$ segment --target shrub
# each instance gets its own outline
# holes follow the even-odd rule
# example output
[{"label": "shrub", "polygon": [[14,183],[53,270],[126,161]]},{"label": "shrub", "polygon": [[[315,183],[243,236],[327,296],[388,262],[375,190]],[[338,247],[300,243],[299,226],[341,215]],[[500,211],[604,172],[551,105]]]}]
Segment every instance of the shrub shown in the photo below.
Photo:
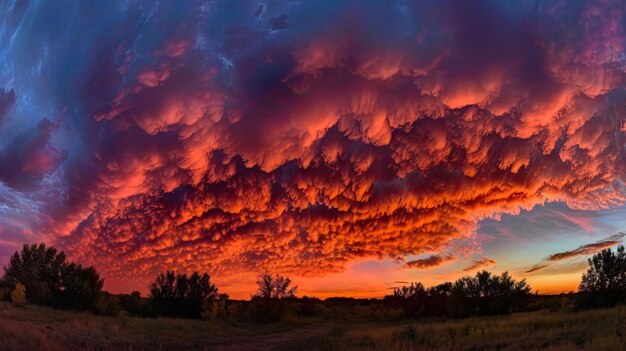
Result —
[{"label": "shrub", "polygon": [[103,292],[99,294],[99,295],[95,304],[94,311],[96,314],[108,316],[117,316],[121,308],[120,303],[118,297],[115,296],[107,292]]},{"label": "shrub", "polygon": [[223,294],[219,296],[219,298],[214,300],[208,301],[208,300],[203,303],[201,314],[201,319],[206,320],[226,320],[230,317],[230,313],[229,308],[230,306],[227,295]]},{"label": "shrub", "polygon": [[274,323],[279,322],[284,320],[287,314],[287,310],[285,300],[281,299],[260,298],[256,297],[249,302],[249,316],[252,322],[260,324]]},{"label": "shrub", "polygon": [[14,289],[11,293],[11,300],[13,304],[17,306],[21,306],[25,304],[27,300],[26,299],[26,289],[24,285],[20,283],[16,283]]},{"label": "shrub", "polygon": [[118,296],[120,303],[122,309],[133,315],[144,317],[150,316],[153,314],[149,300],[141,297],[140,291],[134,291],[129,294],[123,294]]},{"label": "shrub", "polygon": [[7,287],[0,287],[0,301],[10,301],[10,297],[11,291],[12,290]]}]

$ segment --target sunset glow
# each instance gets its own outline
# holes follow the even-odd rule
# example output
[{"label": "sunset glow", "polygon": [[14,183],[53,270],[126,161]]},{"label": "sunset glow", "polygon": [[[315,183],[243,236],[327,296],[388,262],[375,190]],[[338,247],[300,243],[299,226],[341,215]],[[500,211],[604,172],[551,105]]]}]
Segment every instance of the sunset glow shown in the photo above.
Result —
[{"label": "sunset glow", "polygon": [[105,279],[104,288],[114,293],[146,291],[150,280],[164,270],[208,272],[220,290],[239,300],[251,297],[257,274],[266,271],[288,275],[298,287],[298,296],[382,297],[394,287],[418,281],[430,286],[484,269],[526,280],[540,294],[576,291],[588,256],[626,241],[626,41],[623,0],[561,1],[173,1],[6,1],[0,2],[0,213],[0,267],[24,243],[44,242],[66,252],[71,260],[96,267]]}]

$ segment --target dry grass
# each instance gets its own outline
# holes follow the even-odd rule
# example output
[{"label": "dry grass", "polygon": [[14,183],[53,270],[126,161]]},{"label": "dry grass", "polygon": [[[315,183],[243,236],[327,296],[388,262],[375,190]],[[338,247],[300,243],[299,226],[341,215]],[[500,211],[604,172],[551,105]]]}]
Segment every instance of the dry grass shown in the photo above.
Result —
[{"label": "dry grass", "polygon": [[580,312],[544,312],[522,313],[498,317],[479,317],[449,321],[435,320],[389,323],[324,321],[312,319],[306,323],[297,325],[284,324],[265,326],[163,318],[144,319],[127,316],[103,317],[68,311],[61,311],[35,306],[20,308],[5,304],[0,304],[0,350],[274,350],[458,350],[572,350],[576,349],[595,350],[626,350],[626,307]]},{"label": "dry grass", "polygon": [[530,313],[520,313],[507,316],[489,317],[477,317],[460,320],[406,322],[393,325],[357,325],[340,327],[322,340],[319,345],[309,346],[303,345],[298,349],[315,350],[579,350],[626,350],[626,307],[621,306],[611,309],[591,310],[578,313],[570,312],[552,312],[542,311]]},{"label": "dry grass", "polygon": [[52,351],[79,350],[213,350],[239,339],[247,340],[261,334],[270,334],[287,330],[289,327],[282,325],[257,326],[216,323],[194,320],[159,318],[138,318],[127,316],[109,317],[97,316],[84,312],[62,311],[38,306],[28,305],[20,309],[3,302],[0,306],[0,350],[48,350]]}]

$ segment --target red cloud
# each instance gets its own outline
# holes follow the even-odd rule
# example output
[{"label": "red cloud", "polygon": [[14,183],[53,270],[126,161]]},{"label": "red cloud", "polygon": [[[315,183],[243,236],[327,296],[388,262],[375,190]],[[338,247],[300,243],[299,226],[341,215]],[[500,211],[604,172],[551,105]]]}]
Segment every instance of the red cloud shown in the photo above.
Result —
[{"label": "red cloud", "polygon": [[[95,264],[113,285],[133,275],[141,283],[162,269],[199,270],[225,274],[266,269],[312,276],[343,270],[349,262],[361,258],[399,258],[444,250],[453,243],[472,236],[480,220],[559,200],[573,208],[592,209],[607,208],[624,202],[625,150],[624,59],[624,45],[620,2],[589,2],[573,9],[553,3],[538,18],[532,9],[490,8],[474,2],[461,2],[445,6],[414,3],[397,6],[384,2],[357,9],[338,7],[310,17],[309,7],[264,7],[257,17],[253,7],[222,21],[219,1],[212,7],[170,11],[162,4],[138,28],[138,8],[118,12],[119,31],[76,31],[72,45],[88,52],[54,60],[74,67],[77,57],[99,57],[75,69],[81,74],[60,80],[72,86],[49,99],[70,105],[67,134],[77,138],[68,157],[43,128],[21,145],[18,141],[0,159],[16,165],[15,169],[1,168],[0,177],[5,183],[18,184],[22,174],[53,189],[40,206],[46,218],[40,234],[84,264]],[[450,257],[433,256],[406,264],[417,267],[441,263]],[[486,257],[467,270],[496,264]]]}]

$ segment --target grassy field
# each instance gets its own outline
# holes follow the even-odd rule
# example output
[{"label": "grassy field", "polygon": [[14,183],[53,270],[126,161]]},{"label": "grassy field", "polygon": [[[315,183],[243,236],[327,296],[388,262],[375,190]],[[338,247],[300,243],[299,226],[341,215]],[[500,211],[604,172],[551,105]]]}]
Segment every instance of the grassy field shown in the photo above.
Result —
[{"label": "grassy field", "polygon": [[294,321],[290,323],[260,326],[247,324],[223,323],[164,318],[144,319],[127,316],[105,317],[33,306],[18,308],[3,303],[0,307],[0,350],[372,350],[576,350],[626,350],[626,307],[579,312],[552,312],[542,311],[495,317],[480,317],[449,321],[435,320],[376,323],[370,322],[344,322],[315,319]]}]

